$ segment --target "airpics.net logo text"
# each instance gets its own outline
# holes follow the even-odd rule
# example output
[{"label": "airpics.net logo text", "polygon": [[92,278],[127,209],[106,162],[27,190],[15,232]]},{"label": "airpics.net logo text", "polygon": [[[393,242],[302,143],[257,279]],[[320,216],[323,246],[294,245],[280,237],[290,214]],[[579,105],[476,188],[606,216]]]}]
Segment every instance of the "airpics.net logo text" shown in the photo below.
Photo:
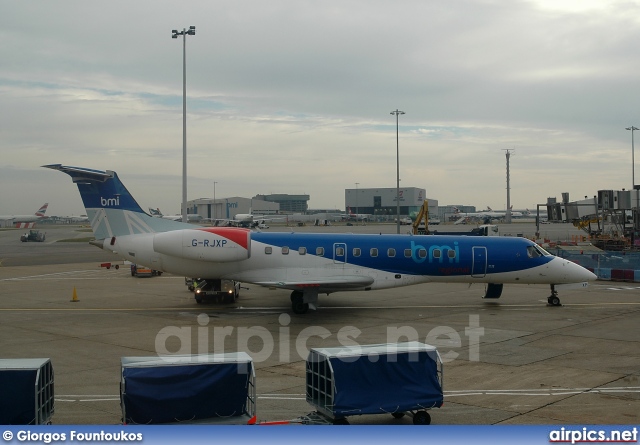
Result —
[{"label": "airpics.net logo text", "polygon": [[[309,343],[317,343],[317,338],[330,341],[333,335],[340,346],[355,348],[362,345],[358,340],[363,331],[354,326],[344,326],[335,333],[321,326],[307,326],[295,335],[290,329],[291,316],[285,313],[280,314],[278,318],[279,326],[276,332],[263,326],[240,327],[228,326],[210,326],[210,317],[203,313],[197,316],[198,327],[184,326],[168,326],[161,329],[155,337],[155,350],[159,357],[170,357],[176,355],[223,353],[230,350],[250,352],[253,361],[260,363],[276,357],[282,363],[306,359],[309,353]],[[384,343],[392,345],[400,342],[419,341],[437,347],[442,360],[445,364],[461,357],[461,353],[455,349],[463,349],[469,356],[464,358],[470,361],[480,361],[480,339],[484,334],[484,328],[480,326],[479,315],[469,315],[469,323],[464,329],[464,335],[467,339],[466,346],[460,333],[450,326],[438,326],[431,329],[425,336],[421,336],[416,328],[409,326],[387,326],[386,331],[386,338],[375,343]]]}]

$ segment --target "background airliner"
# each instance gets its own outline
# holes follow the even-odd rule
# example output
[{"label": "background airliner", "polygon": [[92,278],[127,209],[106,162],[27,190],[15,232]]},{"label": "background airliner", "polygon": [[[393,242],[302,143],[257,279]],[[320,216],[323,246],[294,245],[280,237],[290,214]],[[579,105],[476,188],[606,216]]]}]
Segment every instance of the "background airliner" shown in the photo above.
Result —
[{"label": "background airliner", "polygon": [[[488,206],[486,210],[479,212],[462,212],[456,207],[454,207],[455,214],[454,215],[459,218],[459,219],[454,222],[454,224],[459,224],[463,223],[468,219],[477,219],[481,221],[486,224],[490,223],[492,219],[504,219],[506,216],[506,211],[495,211]],[[522,212],[512,211],[511,214],[512,217],[521,217],[523,216]]]},{"label": "background airliner", "polygon": [[324,233],[254,232],[248,229],[227,227],[204,227],[152,217],[144,212],[113,171],[103,171],[55,164],[44,167],[67,173],[77,185],[91,223],[96,240],[92,244],[118,254],[128,260],[157,270],[190,277],[209,279],[227,279],[269,287],[291,290],[292,311],[299,314],[317,308],[319,295],[342,291],[385,289],[431,282],[485,283],[487,288],[485,298],[499,298],[505,283],[528,284],[549,284],[552,290],[547,302],[552,305],[561,304],[556,292],[561,284],[584,286],[597,276],[581,266],[549,254],[530,240],[517,237],[499,237],[430,235],[334,234]]},{"label": "background airliner", "polygon": [[45,214],[48,207],[48,203],[45,203],[41,208],[37,210],[35,214],[29,215],[12,215],[0,216],[0,220],[5,221],[11,221],[16,227],[23,228],[28,228],[33,227],[36,222],[41,219],[46,218]]}]

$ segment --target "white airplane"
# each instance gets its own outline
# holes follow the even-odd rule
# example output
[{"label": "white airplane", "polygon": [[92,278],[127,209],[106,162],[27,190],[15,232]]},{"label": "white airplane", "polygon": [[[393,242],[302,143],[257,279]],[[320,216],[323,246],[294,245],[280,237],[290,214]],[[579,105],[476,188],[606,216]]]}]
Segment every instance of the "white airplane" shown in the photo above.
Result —
[{"label": "white airplane", "polygon": [[318,306],[319,295],[342,291],[364,291],[386,289],[431,282],[470,283],[485,283],[486,289],[485,298],[500,298],[504,283],[521,284],[549,284],[552,292],[547,301],[551,305],[560,305],[557,289],[569,287],[585,287],[597,276],[576,263],[554,256],[526,238],[477,236],[276,232],[255,232],[248,229],[228,227],[205,227],[153,217],[144,212],[122,183],[115,171],[104,171],[56,164],[43,166],[69,174],[77,186],[90,219],[95,238],[92,244],[158,271],[210,280],[232,280],[266,287],[291,290],[292,311],[300,315]]},{"label": "white airplane", "polygon": [[234,215],[233,219],[217,219],[214,224],[220,226],[227,226],[247,228],[268,228],[267,222],[288,219],[284,216],[280,217],[274,217],[262,215],[256,215],[252,213],[246,214],[237,213],[239,214]]},{"label": "white airplane", "polygon": [[0,220],[5,221],[11,221],[14,226],[18,228],[32,228],[36,222],[44,218],[46,218],[45,214],[48,207],[48,203],[45,203],[35,214],[31,215],[12,215],[0,216]]},{"label": "white airplane", "polygon": [[72,216],[62,217],[60,218],[72,224],[77,223],[88,223],[89,221],[88,217],[85,215],[76,216],[74,215],[70,215]]},{"label": "white airplane", "polygon": [[[506,211],[495,211],[490,208],[492,207],[487,207],[487,210],[479,212],[461,212],[458,208],[454,206],[454,215],[459,218],[459,219],[454,222],[454,224],[458,224],[465,223],[469,219],[480,219],[483,223],[488,224],[490,223],[492,219],[504,219],[506,216]],[[523,216],[522,212],[512,211],[511,214],[512,217],[521,217]]]},{"label": "white airplane", "polygon": [[[151,216],[170,220],[175,221],[182,221],[182,215],[163,215],[159,208],[154,209],[152,208],[148,208],[149,212]],[[203,219],[201,215],[195,214],[187,214],[187,218],[189,222],[201,222]]]},{"label": "white airplane", "polygon": [[353,213],[350,207],[347,207],[347,213],[348,219],[354,220],[357,221],[366,221],[370,219],[372,215],[371,214],[367,214]]}]

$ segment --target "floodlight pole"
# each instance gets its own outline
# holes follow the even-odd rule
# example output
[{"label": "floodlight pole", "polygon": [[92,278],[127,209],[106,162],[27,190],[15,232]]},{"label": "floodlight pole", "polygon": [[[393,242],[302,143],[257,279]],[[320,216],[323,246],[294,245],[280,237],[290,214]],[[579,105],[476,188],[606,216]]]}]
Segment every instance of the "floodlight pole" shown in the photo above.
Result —
[{"label": "floodlight pole", "polygon": [[355,199],[356,207],[355,222],[357,226],[358,210],[359,212],[358,205],[358,187],[359,183],[357,182],[355,183],[356,187],[356,194]]},{"label": "floodlight pole", "polygon": [[400,200],[399,181],[400,183],[399,174],[399,115],[403,115],[406,113],[397,109],[389,114],[397,116],[396,118],[397,154],[397,194],[396,198],[397,204],[396,220],[397,230],[397,234],[401,233],[400,232]]},{"label": "floodlight pole", "polygon": [[214,181],[213,184],[213,188],[214,206],[214,215],[213,220],[217,219],[217,211],[216,192],[216,187],[217,181]]},{"label": "floodlight pole", "polygon": [[183,157],[182,190],[182,204],[181,206],[182,222],[188,222],[187,209],[187,159],[186,152],[187,148],[186,123],[186,35],[195,35],[195,26],[190,26],[188,30],[184,28],[180,33],[176,30],[172,30],[172,38],[177,39],[178,35],[183,35]]},{"label": "floodlight pole", "polygon": [[639,128],[635,127],[636,126],[631,126],[624,129],[629,130],[630,130],[632,135],[632,190],[636,189],[635,188],[635,170],[634,149],[634,137],[633,132]]}]

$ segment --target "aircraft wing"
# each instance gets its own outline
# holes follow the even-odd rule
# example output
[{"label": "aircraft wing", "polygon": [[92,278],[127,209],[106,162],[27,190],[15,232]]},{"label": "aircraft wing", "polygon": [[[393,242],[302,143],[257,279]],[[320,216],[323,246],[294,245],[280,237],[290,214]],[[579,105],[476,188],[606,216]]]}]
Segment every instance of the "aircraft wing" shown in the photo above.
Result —
[{"label": "aircraft wing", "polygon": [[359,289],[371,285],[374,281],[373,277],[363,276],[339,276],[334,277],[329,277],[315,280],[301,281],[266,281],[256,282],[254,283],[266,287],[272,287],[284,289],[297,290],[308,288],[319,288],[320,292],[330,291],[334,291],[350,289]]},{"label": "aircraft wing", "polygon": [[253,219],[254,221],[265,222],[269,221],[286,220],[287,216],[272,217],[268,217],[259,215],[253,215]]}]

